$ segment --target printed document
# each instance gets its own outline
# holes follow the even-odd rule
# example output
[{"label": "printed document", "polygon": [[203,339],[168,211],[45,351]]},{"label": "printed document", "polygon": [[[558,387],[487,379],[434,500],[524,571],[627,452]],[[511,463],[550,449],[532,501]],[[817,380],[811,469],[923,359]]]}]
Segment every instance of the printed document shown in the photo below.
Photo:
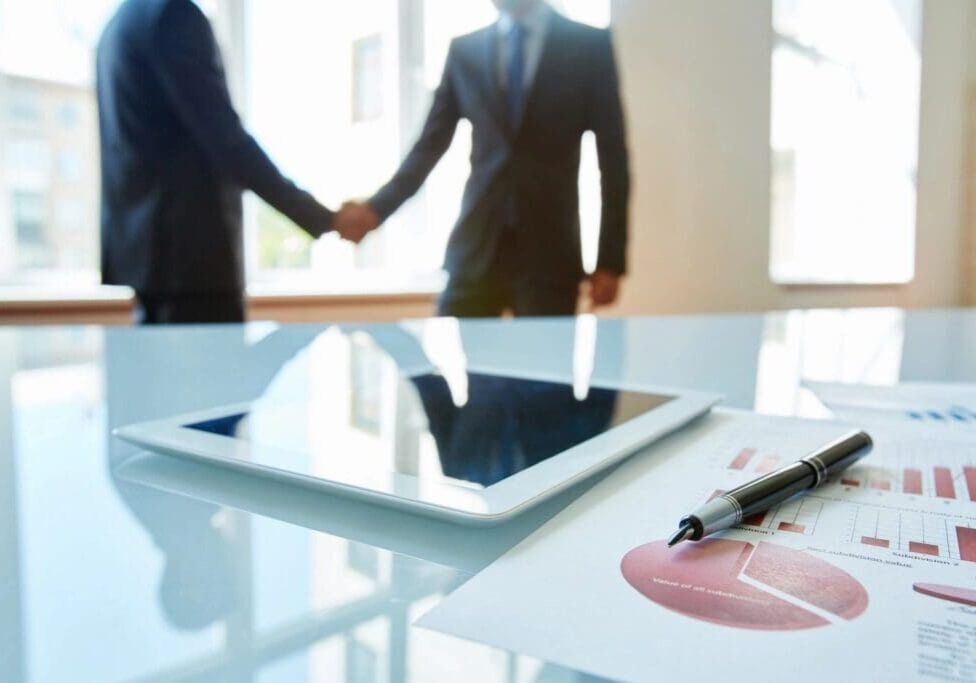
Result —
[{"label": "printed document", "polygon": [[849,431],[849,425],[717,411],[632,459],[420,619],[419,625],[610,678],[630,681],[701,680],[720,671],[722,681],[792,680],[913,680],[976,681],[976,451],[972,441],[949,436],[935,440],[878,433],[874,452],[821,489],[744,520],[740,526],[705,540],[667,548],[665,542],[681,517],[713,496],[800,457]]}]

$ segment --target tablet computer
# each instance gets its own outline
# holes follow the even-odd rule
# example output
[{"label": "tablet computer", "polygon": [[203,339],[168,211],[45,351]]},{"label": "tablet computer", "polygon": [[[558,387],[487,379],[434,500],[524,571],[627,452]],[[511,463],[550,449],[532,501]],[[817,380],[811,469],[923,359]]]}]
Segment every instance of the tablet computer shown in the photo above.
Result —
[{"label": "tablet computer", "polygon": [[468,365],[462,353],[429,353],[403,328],[378,334],[335,327],[328,330],[283,367],[262,395],[249,403],[228,405],[120,428],[115,435],[155,451],[238,469],[380,504],[463,523],[498,523],[591,476],[708,411],[720,399],[718,395],[680,390],[592,383],[584,380]]}]

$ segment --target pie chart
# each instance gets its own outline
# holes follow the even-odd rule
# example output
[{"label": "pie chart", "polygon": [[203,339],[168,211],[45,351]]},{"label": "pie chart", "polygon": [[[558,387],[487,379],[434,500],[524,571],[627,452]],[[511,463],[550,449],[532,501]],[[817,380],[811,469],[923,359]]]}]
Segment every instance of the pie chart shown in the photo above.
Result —
[{"label": "pie chart", "polygon": [[670,549],[663,540],[639,546],[626,554],[621,563],[621,571],[627,582],[642,595],[656,604],[689,617],[730,627],[777,631],[813,628],[855,618],[864,612],[868,604],[868,594],[862,585],[848,573],[826,561],[803,552],[765,541],[754,543],[728,539],[708,539]]},{"label": "pie chart", "polygon": [[957,603],[969,606],[976,607],[976,590],[958,587],[934,584],[920,583],[915,583],[912,588],[918,593],[939,599]]}]

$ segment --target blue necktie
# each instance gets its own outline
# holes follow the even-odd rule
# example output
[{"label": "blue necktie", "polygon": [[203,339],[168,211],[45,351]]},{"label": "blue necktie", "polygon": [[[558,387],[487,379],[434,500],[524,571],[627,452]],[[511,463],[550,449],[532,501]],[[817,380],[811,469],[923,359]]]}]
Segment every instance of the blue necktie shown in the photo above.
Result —
[{"label": "blue necktie", "polygon": [[507,86],[507,99],[509,119],[513,128],[517,127],[521,121],[523,113],[525,95],[524,90],[524,48],[526,29],[521,24],[515,23],[509,31],[507,49]]}]

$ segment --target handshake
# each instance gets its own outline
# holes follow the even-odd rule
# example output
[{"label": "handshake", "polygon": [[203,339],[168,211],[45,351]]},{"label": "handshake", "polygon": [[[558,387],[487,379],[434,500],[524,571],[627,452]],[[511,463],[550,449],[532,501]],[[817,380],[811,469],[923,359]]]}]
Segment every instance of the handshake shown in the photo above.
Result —
[{"label": "handshake", "polygon": [[366,235],[379,227],[381,221],[375,211],[368,203],[359,201],[347,201],[341,207],[339,211],[335,214],[333,226],[342,239],[347,240],[358,245]]}]

